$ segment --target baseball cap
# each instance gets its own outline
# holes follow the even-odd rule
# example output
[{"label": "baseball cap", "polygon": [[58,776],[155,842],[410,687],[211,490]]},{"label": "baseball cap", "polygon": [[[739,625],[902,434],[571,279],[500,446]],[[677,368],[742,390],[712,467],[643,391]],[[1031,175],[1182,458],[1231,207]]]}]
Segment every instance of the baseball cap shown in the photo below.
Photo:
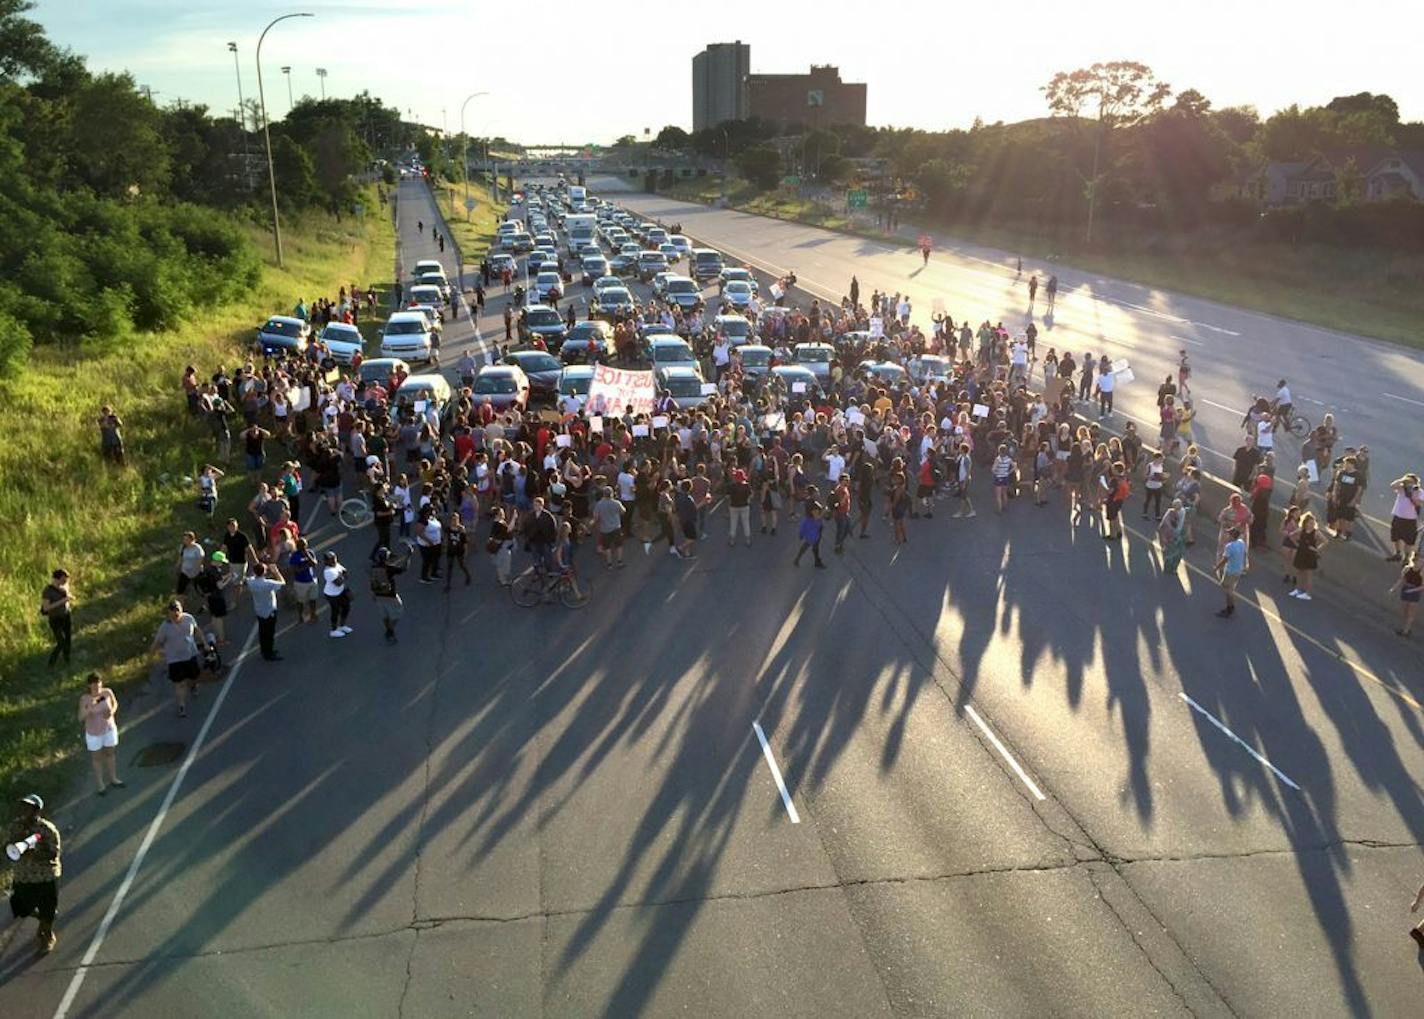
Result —
[{"label": "baseball cap", "polygon": [[211,556],[211,561],[220,564],[224,564],[228,562],[228,558],[225,552],[221,550],[215,550]]},{"label": "baseball cap", "polygon": [[20,798],[19,802],[29,804],[40,810],[44,810],[44,801],[37,793],[31,793]]}]

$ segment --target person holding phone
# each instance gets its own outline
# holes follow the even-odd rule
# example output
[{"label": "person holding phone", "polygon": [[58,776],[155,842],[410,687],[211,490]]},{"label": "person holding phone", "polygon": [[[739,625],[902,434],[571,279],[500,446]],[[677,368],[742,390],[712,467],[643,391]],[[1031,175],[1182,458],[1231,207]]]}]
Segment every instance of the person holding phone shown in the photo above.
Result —
[{"label": "person holding phone", "polygon": [[116,774],[116,751],[118,732],[116,724],[117,700],[113,691],[105,686],[99,673],[90,673],[87,679],[86,692],[79,697],[78,720],[84,723],[84,737],[97,784],[97,795],[105,796],[108,786],[124,788],[125,784]]}]

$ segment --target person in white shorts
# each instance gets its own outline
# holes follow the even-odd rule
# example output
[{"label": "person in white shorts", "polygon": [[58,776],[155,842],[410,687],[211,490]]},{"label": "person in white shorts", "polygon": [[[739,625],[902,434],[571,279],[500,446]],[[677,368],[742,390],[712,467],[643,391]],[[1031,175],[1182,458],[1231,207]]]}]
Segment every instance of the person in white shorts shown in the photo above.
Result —
[{"label": "person in white shorts", "polygon": [[88,676],[86,692],[80,696],[78,716],[85,726],[85,741],[98,786],[97,793],[101,796],[106,794],[108,786],[122,788],[126,785],[116,774],[116,751],[118,732],[116,724],[117,700],[112,690],[104,686],[99,673],[92,673]]}]

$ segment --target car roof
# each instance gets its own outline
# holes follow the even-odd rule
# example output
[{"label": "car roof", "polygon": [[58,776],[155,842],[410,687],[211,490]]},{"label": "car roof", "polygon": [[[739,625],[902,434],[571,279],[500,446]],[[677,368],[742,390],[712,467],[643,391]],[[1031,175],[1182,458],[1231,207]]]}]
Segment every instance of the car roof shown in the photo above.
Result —
[{"label": "car roof", "polygon": [[594,373],[594,367],[589,365],[570,365],[563,368],[563,374],[573,377],[578,377],[585,376],[592,377]]},{"label": "car roof", "polygon": [[[675,342],[686,345],[686,341],[681,337],[672,332],[659,332],[649,335],[650,344],[655,345],[661,343],[665,344]],[[667,328],[660,326],[660,328]]]},{"label": "car roof", "polygon": [[522,375],[523,371],[518,365],[506,364],[490,364],[480,368],[478,375],[498,375],[513,376],[517,373]]},{"label": "car roof", "polygon": [[549,311],[557,313],[555,309],[541,303],[526,304],[526,311],[531,311],[529,312],[540,310],[545,311]]},{"label": "car roof", "polygon": [[267,319],[268,322],[278,322],[286,324],[297,324],[306,325],[305,321],[296,317],[283,315],[270,315]]},{"label": "car roof", "polygon": [[835,349],[829,344],[820,342],[807,342],[795,344],[794,350],[808,349],[825,350],[831,350]]},{"label": "car roof", "polygon": [[419,321],[423,324],[427,324],[426,317],[422,311],[414,310],[403,310],[394,312],[387,318],[387,324],[396,321],[410,321],[414,320]]},{"label": "car roof", "polygon": [[386,366],[406,365],[406,362],[399,358],[374,358],[362,360],[362,368],[370,368]]},{"label": "car roof", "polygon": [[559,280],[559,274],[555,271],[540,271],[535,279],[541,281],[547,278],[551,278],[557,281]]},{"label": "car roof", "polygon": [[745,344],[738,348],[743,355],[748,351],[766,351],[768,354],[772,352],[772,348],[763,344]]},{"label": "car roof", "polygon": [[398,391],[404,391],[408,389],[432,389],[449,388],[449,384],[442,375],[435,373],[421,373],[408,376],[402,383]]},{"label": "car roof", "polygon": [[676,281],[690,283],[696,285],[695,281],[683,274],[671,273],[669,275],[668,282],[672,282]]},{"label": "car roof", "polygon": [[798,364],[783,364],[773,367],[773,371],[785,374],[808,375],[814,375],[811,371],[803,366]]},{"label": "car roof", "polygon": [[665,377],[701,377],[697,369],[684,365],[670,365],[658,370]]},{"label": "car roof", "polygon": [[604,320],[596,319],[588,319],[575,324],[574,331],[584,328],[587,331],[596,331],[606,333],[612,331],[612,326]]},{"label": "car roof", "polygon": [[343,332],[350,332],[359,333],[359,328],[353,324],[333,321],[324,326],[323,333],[329,330],[333,330]]}]

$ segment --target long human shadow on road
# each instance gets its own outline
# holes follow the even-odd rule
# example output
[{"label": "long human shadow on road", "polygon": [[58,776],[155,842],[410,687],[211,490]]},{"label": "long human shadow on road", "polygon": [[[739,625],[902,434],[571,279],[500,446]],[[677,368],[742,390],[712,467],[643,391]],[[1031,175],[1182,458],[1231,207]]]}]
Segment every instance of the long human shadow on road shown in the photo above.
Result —
[{"label": "long human shadow on road", "polygon": [[[1105,544],[1091,525],[1068,525],[1058,504],[1037,511],[1020,500],[1007,517],[912,525],[912,544],[891,565],[881,546],[855,553],[865,579],[788,569],[789,541],[729,553],[713,542],[695,568],[657,558],[615,575],[596,573],[596,603],[583,613],[514,609],[499,591],[477,589],[443,607],[438,594],[415,591],[406,649],[372,673],[371,662],[386,649],[310,640],[306,670],[290,665],[251,677],[230,708],[250,721],[195,768],[182,799],[222,792],[204,806],[202,831],[189,821],[164,831],[124,912],[130,918],[159,907],[187,917],[107,987],[106,1008],[127,1005],[182,957],[209,950],[302,866],[337,851],[323,894],[342,906],[337,937],[470,911],[422,905],[413,874],[441,864],[421,849],[445,840],[463,850],[445,866],[475,868],[498,852],[530,852],[615,753],[637,754],[661,775],[598,893],[559,905],[582,915],[559,958],[555,979],[572,971],[619,907],[656,904],[639,942],[605,1006],[606,1015],[631,1015],[648,1004],[712,891],[750,789],[766,788],[748,726],[762,704],[772,704],[791,757],[786,770],[810,789],[825,780],[861,723],[873,712],[895,712],[881,765],[893,769],[905,721],[931,677],[916,653],[894,640],[872,641],[885,683],[844,683],[828,694],[787,699],[790,684],[806,677],[837,677],[844,665],[829,642],[781,640],[784,629],[837,627],[847,584],[882,611],[902,614],[932,646],[942,615],[959,615],[962,633],[953,655],[960,708],[1005,657],[1026,686],[1061,668],[1065,704],[1077,711],[1102,669],[1104,699],[1120,718],[1135,814],[1143,828],[1154,823],[1149,736],[1153,696],[1174,696],[1172,670],[1186,692],[1288,772],[1316,776],[1303,794],[1282,787],[1251,759],[1199,720],[1203,755],[1217,774],[1226,811],[1236,818],[1250,797],[1271,811],[1291,845],[1350,1003],[1368,1011],[1349,953],[1351,930],[1340,881],[1348,864],[1340,851],[1315,852],[1339,841],[1330,761],[1297,702],[1273,633],[1248,609],[1236,619],[1229,684],[1203,672],[1200,640],[1171,626],[1175,613],[1210,611],[1201,593],[1187,598],[1178,581],[1156,576],[1155,555],[1140,543]],[[1417,838],[1421,824],[1417,790],[1393,753],[1379,759],[1382,725],[1367,697],[1340,692],[1356,679],[1343,675],[1320,701],[1370,788],[1386,789]],[[178,907],[167,890],[192,864],[213,857],[226,860],[218,880]],[[1102,567],[1105,585],[1128,585],[1129,598],[1080,591],[1082,559]],[[510,913],[472,909],[477,918],[541,914],[550,906],[533,893]],[[373,810],[383,819],[373,830],[347,831]],[[1054,611],[1068,628],[1036,625]],[[718,598],[736,600],[726,611],[708,610]],[[782,808],[768,796],[767,817]],[[291,791],[274,805],[273,788]]]},{"label": "long human shadow on road", "polygon": [[[1155,698],[1170,697],[1164,710],[1183,710],[1175,695],[1179,688],[1289,775],[1308,776],[1299,791],[1288,788],[1202,717],[1192,714],[1204,757],[1217,775],[1224,809],[1242,821],[1251,802],[1275,820],[1288,843],[1319,926],[1332,953],[1343,997],[1356,1014],[1369,1014],[1368,998],[1351,954],[1354,933],[1342,883],[1351,866],[1343,849],[1331,757],[1298,699],[1298,691],[1312,688],[1361,782],[1387,797],[1414,842],[1424,837],[1424,801],[1360,677],[1330,655],[1360,660],[1396,689],[1408,689],[1406,661],[1382,642],[1383,651],[1325,640],[1327,653],[1296,635],[1283,643],[1277,626],[1253,608],[1242,608],[1217,639],[1203,644],[1200,626],[1173,625],[1181,615],[1206,616],[1219,604],[1215,586],[1196,575],[1190,596],[1179,578],[1161,576],[1159,557],[1144,541],[1103,542],[1097,523],[1070,524],[1057,498],[1043,511],[1012,504],[1007,522],[981,510],[977,529],[956,521],[937,551],[890,582],[893,600],[931,641],[944,613],[956,616],[959,635],[950,653],[963,707],[984,680],[1003,679],[1008,650],[1018,645],[1017,668],[1024,688],[1061,675],[1065,705],[1076,712],[1100,672],[1105,706],[1120,719],[1129,790],[1139,824],[1148,829],[1155,823],[1149,732]],[[1102,585],[1083,589],[1082,560],[1102,565]],[[1420,719],[1409,707],[1396,701],[1407,731],[1417,739]],[[1256,576],[1274,579],[1274,557],[1261,556]],[[1023,531],[1023,515],[1045,518],[1046,527]],[[1200,542],[1210,556],[1212,528],[1201,526]],[[1308,625],[1329,627],[1322,612]]]}]

